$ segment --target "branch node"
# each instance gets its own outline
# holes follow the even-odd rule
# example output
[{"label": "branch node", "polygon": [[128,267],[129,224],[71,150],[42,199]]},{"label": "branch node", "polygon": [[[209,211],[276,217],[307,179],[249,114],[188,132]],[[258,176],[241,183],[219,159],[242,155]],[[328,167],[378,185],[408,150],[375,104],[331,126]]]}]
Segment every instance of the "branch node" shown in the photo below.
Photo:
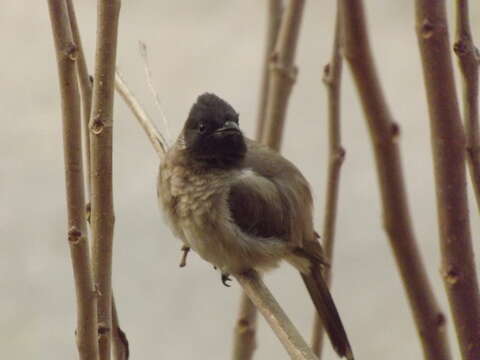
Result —
[{"label": "branch node", "polygon": [[73,226],[69,229],[68,234],[68,241],[73,244],[78,244],[82,238],[82,233],[77,227]]},{"label": "branch node", "polygon": [[65,46],[63,50],[63,54],[69,59],[73,61],[75,61],[77,60],[78,52],[78,48],[76,44],[72,42],[68,42]]},{"label": "branch node", "polygon": [[90,126],[90,128],[93,134],[98,135],[102,133],[105,127],[105,126],[104,122],[99,118],[101,117],[97,115],[93,120]]},{"label": "branch node", "polygon": [[448,266],[442,273],[442,275],[447,283],[451,286],[458,284],[462,277],[461,273],[453,266]]},{"label": "branch node", "polygon": [[432,37],[434,34],[435,27],[434,27],[433,23],[431,23],[429,19],[425,19],[422,24],[421,27],[421,35],[424,39],[428,39]]},{"label": "branch node", "polygon": [[110,328],[104,323],[102,322],[98,324],[98,334],[100,336],[98,337],[107,335],[110,331]]}]

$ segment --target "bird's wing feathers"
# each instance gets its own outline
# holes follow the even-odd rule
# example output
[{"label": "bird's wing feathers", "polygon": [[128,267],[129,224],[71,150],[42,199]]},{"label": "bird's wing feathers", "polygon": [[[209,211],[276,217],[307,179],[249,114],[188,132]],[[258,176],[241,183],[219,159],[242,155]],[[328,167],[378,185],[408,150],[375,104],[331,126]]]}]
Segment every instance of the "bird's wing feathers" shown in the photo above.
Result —
[{"label": "bird's wing feathers", "polygon": [[243,166],[242,176],[231,186],[229,198],[229,205],[232,217],[235,222],[244,232],[261,237],[275,237],[289,241],[301,247],[304,240],[314,240],[314,234],[312,220],[312,196],[307,182],[298,169],[291,163],[280,155],[253,141],[247,140],[248,151]]}]

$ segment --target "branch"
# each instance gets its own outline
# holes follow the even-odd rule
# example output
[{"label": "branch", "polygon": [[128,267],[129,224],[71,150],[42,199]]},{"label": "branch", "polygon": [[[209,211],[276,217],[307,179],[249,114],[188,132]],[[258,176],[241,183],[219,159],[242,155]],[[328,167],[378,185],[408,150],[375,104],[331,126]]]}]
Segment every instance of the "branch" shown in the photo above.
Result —
[{"label": "branch", "polygon": [[279,150],[281,143],[289,97],[297,75],[297,69],[294,65],[294,60],[302,17],[304,5],[304,0],[291,0],[283,15],[274,52],[270,60],[270,75],[264,129],[262,136],[262,141],[273,149]]},{"label": "branch", "polygon": [[[329,261],[330,266],[324,269],[323,275],[327,284],[330,285],[334,243],[336,218],[340,175],[340,169],[344,159],[345,151],[341,144],[340,113],[340,97],[342,66],[342,60],[340,52],[340,26],[338,10],[337,11],[333,48],[330,62],[324,67],[324,76],[323,80],[327,88],[328,100],[328,134],[329,146],[328,155],[329,159],[327,173],[326,201],[324,212],[323,233],[323,248],[326,259]],[[316,311],[315,313],[315,322],[312,337],[312,348],[316,355],[320,357],[323,345],[324,333],[322,322]]]},{"label": "branch", "polygon": [[272,55],[279,31],[283,9],[282,0],[268,0],[268,6],[267,31],[265,51],[264,57],[260,92],[256,134],[256,139],[261,139],[263,135],[265,124],[267,100],[268,98],[270,75],[269,66]]},{"label": "branch", "polygon": [[450,51],[445,5],[444,1],[416,0],[416,12],[417,36],[421,55],[430,117],[431,137],[436,185],[437,207],[442,258],[442,272],[463,359],[480,359],[480,297],[472,247],[467,199],[465,161],[465,141],[456,94]]},{"label": "branch", "polygon": [[117,91],[121,96],[132,112],[142,127],[149,138],[152,145],[160,158],[162,162],[164,158],[167,150],[167,145],[166,141],[157,128],[154,123],[142,107],[139,102],[130,90],[118,71],[117,70],[115,80],[115,87]]},{"label": "branch", "polygon": [[85,155],[86,163],[86,175],[87,193],[89,196],[91,187],[90,182],[91,180],[89,175],[91,174],[90,167],[90,142],[89,125],[88,127],[91,111],[92,92],[91,83],[83,50],[81,38],[76,18],[76,16],[72,0],[66,0],[66,2],[73,40],[77,48],[77,55],[76,68],[80,89],[82,101],[83,128],[84,132]]},{"label": "branch", "polygon": [[62,106],[63,130],[67,202],[68,224],[68,238],[75,282],[77,305],[77,327],[76,332],[79,355],[82,360],[98,359],[97,328],[97,311],[87,236],[85,213],[84,184],[82,158],[80,104],[77,81],[75,74],[75,63],[78,53],[72,35],[66,7],[63,0],[48,0],[49,9],[56,51]]},{"label": "branch", "polygon": [[[283,8],[283,0],[268,0],[269,7],[268,16],[267,35],[263,65],[263,71],[257,121],[256,138],[259,142],[263,136],[266,120],[266,111],[269,88],[270,74],[269,69],[270,59],[277,39]],[[239,314],[235,328],[234,337],[233,360],[251,360],[257,345],[255,337],[256,330],[257,310],[246,294],[242,293],[241,297]]]},{"label": "branch", "polygon": [[447,360],[451,359],[445,328],[445,319],[434,296],[417,244],[410,216],[398,142],[399,128],[393,119],[386,101],[376,70],[369,42],[362,0],[340,0],[343,49],[344,55],[350,67],[360,98],[368,125],[375,158],[382,202],[384,227],[388,236],[408,298],[417,330],[423,349],[425,360]]},{"label": "branch", "polygon": [[456,37],[454,46],[454,50],[457,55],[463,82],[463,112],[466,136],[466,142],[467,156],[472,184],[475,194],[478,209],[480,210],[480,143],[479,112],[478,105],[479,87],[478,83],[480,56],[473,42],[470,28],[469,19],[468,0],[456,0]]},{"label": "branch", "polygon": [[112,293],[111,288],[113,235],[114,225],[113,197],[112,180],[112,142],[114,90],[118,20],[120,8],[120,0],[99,0],[98,5],[98,25],[95,64],[95,72],[93,92],[93,102],[90,122],[91,164],[92,177],[91,182],[92,189],[91,200],[91,220],[93,239],[93,266],[96,285],[98,289],[98,297],[99,343],[100,359],[109,360],[111,351],[112,307]]},{"label": "branch", "polygon": [[262,314],[273,330],[292,359],[297,360],[316,360],[316,357],[286,315],[258,275],[253,271],[249,271],[251,272],[234,276],[243,288],[244,291]]}]

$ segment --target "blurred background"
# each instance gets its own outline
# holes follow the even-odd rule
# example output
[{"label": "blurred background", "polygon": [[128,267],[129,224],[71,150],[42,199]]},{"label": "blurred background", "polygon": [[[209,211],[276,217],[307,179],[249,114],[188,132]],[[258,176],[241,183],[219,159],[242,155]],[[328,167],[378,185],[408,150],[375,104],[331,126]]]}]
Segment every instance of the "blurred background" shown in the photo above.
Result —
[{"label": "blurred background", "polygon": [[[4,125],[0,143],[0,273],[0,310],[0,347],[5,358],[22,359],[77,358],[74,338],[75,298],[67,240],[60,103],[54,51],[46,1],[6,1],[0,7],[0,39],[3,50],[0,59],[0,107]],[[139,125],[117,96],[114,120],[114,192],[116,217],[113,283],[122,326],[129,337],[132,359],[230,359],[233,331],[241,289],[235,282],[231,288],[224,287],[210,265],[191,253],[187,268],[179,269],[180,244],[165,227],[155,199],[158,158]],[[247,135],[254,135],[266,26],[266,1],[249,0],[237,1],[214,0],[152,1],[123,1],[120,20],[118,67],[151,116],[161,125],[161,116],[148,89],[137,44],[141,40],[148,45],[153,76],[172,134],[177,135],[195,98],[204,91],[214,92],[229,101],[241,115],[241,125]],[[377,181],[365,121],[347,68],[345,66],[342,97],[343,143],[348,155],[342,168],[332,290],[358,359],[420,359],[422,353],[412,318],[382,223]],[[366,5],[375,58],[393,115],[401,127],[401,145],[405,174],[415,231],[434,289],[444,311],[449,312],[439,271],[440,261],[426,100],[415,34],[413,1],[367,0]],[[330,57],[335,15],[335,1],[307,1],[297,57],[299,76],[291,97],[283,149],[285,156],[296,163],[310,181],[315,193],[317,230],[322,227],[326,161],[326,94],[322,81],[322,69]],[[309,341],[314,310],[298,274],[286,264],[264,279],[295,324]],[[76,1],[77,15],[91,72],[95,45],[96,1]],[[260,319],[256,359],[288,359],[287,355],[263,319]],[[480,249],[479,214],[469,189],[473,237],[477,253]],[[480,2],[470,1],[474,39],[480,44]],[[447,326],[456,358],[460,358],[449,314]],[[324,359],[336,359],[328,344]]]}]

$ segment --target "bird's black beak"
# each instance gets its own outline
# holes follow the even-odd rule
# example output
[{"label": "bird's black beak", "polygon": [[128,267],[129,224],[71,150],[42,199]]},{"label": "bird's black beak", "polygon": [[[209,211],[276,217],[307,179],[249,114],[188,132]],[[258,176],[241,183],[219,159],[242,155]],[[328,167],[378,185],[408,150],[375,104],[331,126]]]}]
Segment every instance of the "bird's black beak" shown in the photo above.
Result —
[{"label": "bird's black beak", "polygon": [[234,133],[239,133],[241,132],[239,127],[237,123],[234,121],[226,121],[222,127],[215,131],[215,133],[221,134]]}]

